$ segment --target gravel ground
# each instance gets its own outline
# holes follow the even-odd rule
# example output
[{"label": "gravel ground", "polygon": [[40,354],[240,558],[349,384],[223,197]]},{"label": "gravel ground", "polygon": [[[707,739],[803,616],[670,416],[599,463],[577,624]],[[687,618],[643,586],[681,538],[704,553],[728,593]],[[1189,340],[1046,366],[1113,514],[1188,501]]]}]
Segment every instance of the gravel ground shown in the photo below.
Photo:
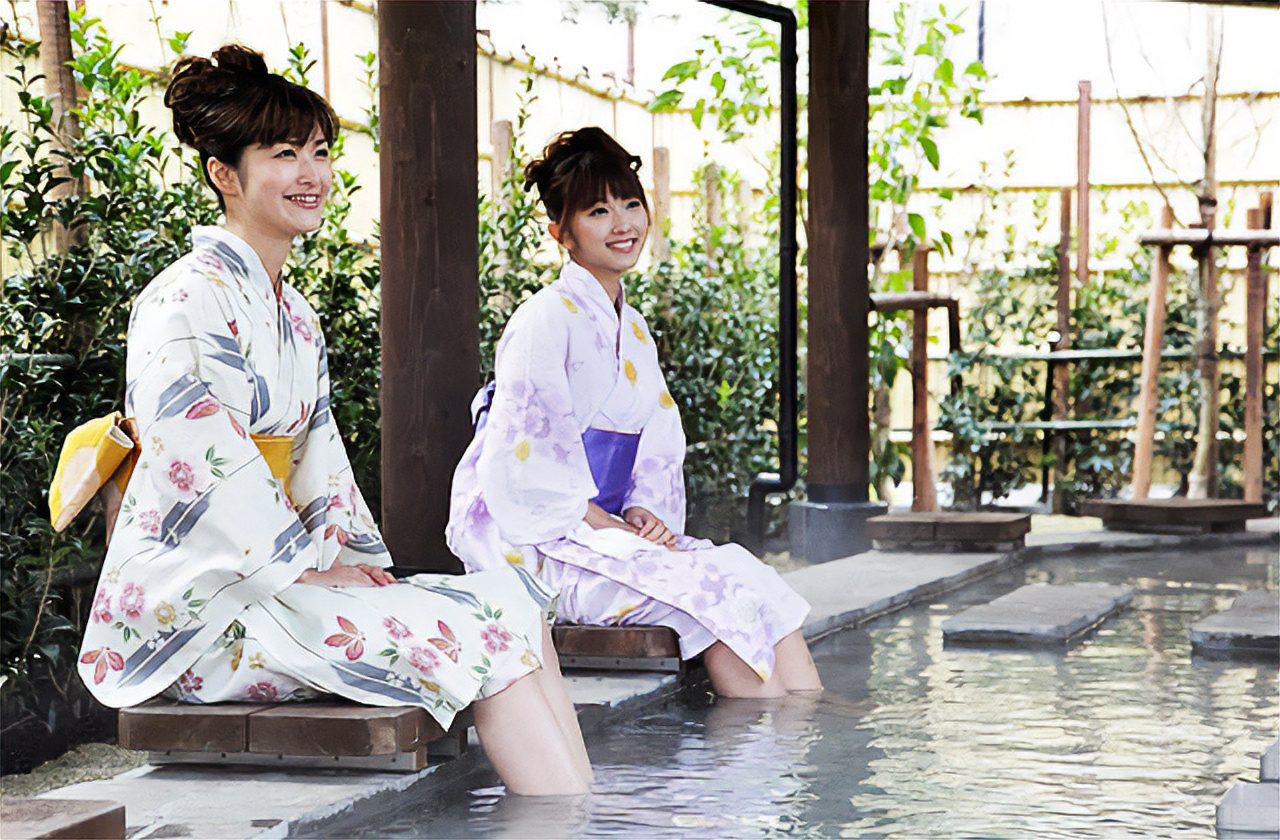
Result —
[{"label": "gravel ground", "polygon": [[90,743],[81,745],[59,757],[42,764],[29,773],[0,776],[0,796],[30,796],[80,782],[113,777],[125,771],[146,763],[146,752],[127,750],[113,744],[99,743]]}]

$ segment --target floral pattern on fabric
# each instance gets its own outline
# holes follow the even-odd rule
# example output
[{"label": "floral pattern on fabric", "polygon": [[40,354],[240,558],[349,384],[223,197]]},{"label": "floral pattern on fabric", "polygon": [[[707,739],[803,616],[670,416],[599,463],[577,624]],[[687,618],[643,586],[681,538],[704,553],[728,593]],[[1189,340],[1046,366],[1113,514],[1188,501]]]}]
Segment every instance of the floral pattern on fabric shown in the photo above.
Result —
[{"label": "floral pattern on fabric", "polygon": [[[423,705],[446,726],[457,708],[501,689],[539,664],[543,615],[552,601],[545,587],[519,568],[478,576],[419,576],[386,587],[336,588],[294,583],[306,569],[323,570],[340,563],[388,566],[392,561],[358,488],[332,415],[326,351],[318,320],[306,299],[285,283],[278,296],[257,255],[246,243],[218,227],[196,230],[193,250],[152,281],[135,302],[129,328],[126,407],[137,423],[142,444],[98,583],[79,660],[79,674],[100,701],[116,707],[136,704],[164,692],[191,702],[226,700],[273,702],[308,692],[329,692],[374,705]],[[293,438],[288,484],[275,478],[250,435]],[[442,637],[441,625],[453,634],[429,680],[397,650],[419,636],[434,654],[442,650],[426,640]],[[514,644],[496,659],[481,637],[498,613]]]}]

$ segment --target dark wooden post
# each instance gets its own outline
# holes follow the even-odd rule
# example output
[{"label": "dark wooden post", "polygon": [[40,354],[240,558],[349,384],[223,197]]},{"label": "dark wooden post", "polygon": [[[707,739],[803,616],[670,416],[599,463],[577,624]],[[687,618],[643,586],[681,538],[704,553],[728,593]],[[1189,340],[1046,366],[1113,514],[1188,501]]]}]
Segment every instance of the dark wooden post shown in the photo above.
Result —
[{"label": "dark wooden post", "polygon": [[478,199],[475,15],[474,0],[445,3],[399,0],[379,6],[380,105],[383,116],[380,162],[382,238],[382,462],[383,534],[397,564],[432,571],[456,571],[461,566],[445,549],[444,538],[452,473],[470,438],[469,403],[479,383],[477,204]]},{"label": "dark wooden post", "polygon": [[791,510],[791,551],[814,562],[862,551],[869,545],[863,522],[883,508],[869,502],[868,315],[870,304],[868,276],[868,3],[822,3],[810,4],[810,78],[808,168],[809,195],[808,363],[808,501],[793,503]]},{"label": "dark wooden post", "polygon": [[[1264,448],[1263,404],[1265,387],[1263,347],[1267,293],[1267,277],[1262,267],[1263,246],[1250,246],[1247,252],[1247,269],[1245,383],[1245,436],[1243,460],[1245,502],[1261,502],[1263,498]],[[1265,211],[1260,207],[1248,211],[1249,229],[1262,229]]]},{"label": "dark wooden post", "polygon": [[868,288],[867,94],[868,3],[814,3],[810,8],[809,186],[809,290],[808,392],[809,498],[815,501],[855,502],[868,500],[869,456],[868,377]]},{"label": "dark wooden post", "polygon": [[[1167,288],[1170,271],[1170,256],[1172,245],[1160,244],[1157,248],[1150,281],[1137,409],[1137,424],[1135,432],[1135,450],[1133,462],[1133,499],[1148,498],[1151,481],[1159,372],[1167,301]],[[1173,210],[1167,205],[1162,209],[1161,225],[1162,231],[1169,231],[1173,223]]]},{"label": "dark wooden post", "polygon": [[[1070,319],[1071,313],[1071,267],[1070,262],[1072,189],[1066,187],[1060,191],[1060,238],[1057,251],[1058,261],[1058,282],[1056,302],[1058,341],[1053,345],[1053,350],[1064,351],[1071,349]],[[1052,405],[1052,421],[1064,421],[1068,419],[1070,370],[1068,363],[1060,361],[1050,362],[1048,374],[1052,379],[1053,400]],[[1053,484],[1052,509],[1056,514],[1065,512],[1065,496],[1058,491],[1058,483],[1066,474],[1067,436],[1062,430],[1053,433]]]},{"label": "dark wooden post", "polygon": [[[78,103],[77,89],[70,63],[73,59],[71,45],[68,3],[64,0],[37,0],[37,19],[41,40],[39,55],[46,95],[52,111],[51,122],[55,129],[58,143],[64,149],[70,148],[80,136],[80,126],[74,111]],[[62,252],[71,246],[84,244],[87,240],[88,229],[82,224],[73,224],[69,231],[59,223],[54,223],[54,250]],[[69,179],[51,190],[50,198],[59,199],[77,194],[81,188],[80,182],[72,177],[65,166],[58,166],[56,175]]]}]

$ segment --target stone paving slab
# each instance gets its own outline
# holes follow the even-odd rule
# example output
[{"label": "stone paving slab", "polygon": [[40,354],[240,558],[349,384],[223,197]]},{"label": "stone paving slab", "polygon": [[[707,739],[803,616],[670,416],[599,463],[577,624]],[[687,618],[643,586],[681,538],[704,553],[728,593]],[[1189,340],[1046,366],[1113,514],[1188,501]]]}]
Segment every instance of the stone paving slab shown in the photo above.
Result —
[{"label": "stone paving slab", "polygon": [[1280,652],[1280,592],[1258,590],[1246,592],[1237,597],[1229,609],[1200,619],[1190,628],[1190,638],[1194,649],[1219,652]]},{"label": "stone paving slab", "polygon": [[1128,604],[1134,595],[1131,588],[1101,583],[1084,583],[1061,585],[1038,583],[1021,587],[986,604],[974,606],[944,621],[942,627],[945,641],[952,642],[1028,644],[1064,644],[1082,635]]},{"label": "stone paving slab", "polygon": [[1270,745],[1260,758],[1260,782],[1275,782],[1280,781],[1280,738]]},{"label": "stone paving slab", "polygon": [[1275,837],[1280,834],[1280,783],[1250,783],[1242,782],[1234,785],[1219,802],[1216,813],[1216,826],[1219,837],[1257,837],[1262,836]]},{"label": "stone paving slab", "polygon": [[48,799],[5,798],[0,804],[0,827],[6,840],[25,840],[29,838],[79,838],[83,840],[113,840],[125,837],[125,808],[113,801]]}]

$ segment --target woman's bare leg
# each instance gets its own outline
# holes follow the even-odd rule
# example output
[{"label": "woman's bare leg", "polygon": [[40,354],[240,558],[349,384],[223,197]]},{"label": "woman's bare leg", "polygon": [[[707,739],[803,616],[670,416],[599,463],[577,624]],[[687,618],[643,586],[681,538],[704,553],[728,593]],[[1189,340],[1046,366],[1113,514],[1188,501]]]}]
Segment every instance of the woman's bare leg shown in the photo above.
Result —
[{"label": "woman's bare leg", "polygon": [[519,795],[575,795],[589,792],[590,778],[583,776],[576,753],[544,695],[535,673],[521,678],[499,693],[474,704],[475,725],[486,754],[509,790]]},{"label": "woman's bare leg", "polygon": [[779,680],[788,692],[820,692],[823,688],[821,679],[801,631],[797,630],[775,644],[775,662],[774,679]]},{"label": "woman's bare leg", "polygon": [[705,665],[716,693],[721,696],[735,698],[763,698],[784,696],[787,690],[785,686],[775,675],[766,681],[762,681],[756,672],[722,642],[716,642],[706,649],[703,655]]},{"label": "woman's bare leg", "polygon": [[550,625],[544,625],[542,650],[543,669],[535,675],[546,702],[577,760],[579,772],[590,782],[594,777],[573,704],[568,695],[566,686],[558,665],[558,658],[554,648]]}]

